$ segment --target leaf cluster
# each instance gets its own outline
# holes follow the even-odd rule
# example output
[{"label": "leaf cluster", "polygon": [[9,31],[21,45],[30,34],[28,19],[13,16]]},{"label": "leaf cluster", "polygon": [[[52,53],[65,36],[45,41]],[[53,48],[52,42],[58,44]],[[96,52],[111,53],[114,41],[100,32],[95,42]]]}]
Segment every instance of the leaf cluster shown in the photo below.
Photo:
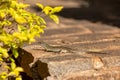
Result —
[{"label": "leaf cluster", "polygon": [[58,24],[59,24],[59,19],[57,15],[54,13],[56,13],[60,12],[63,8],[63,6],[52,7],[50,6],[45,6],[39,3],[35,4],[40,8],[42,9],[42,13],[43,12],[47,15],[55,22]]},{"label": "leaf cluster", "polygon": [[[31,43],[35,41],[35,37],[40,37],[40,34],[43,33],[44,33],[44,28],[46,28],[46,22],[43,18],[39,16],[34,13],[31,13],[25,9],[31,5],[21,3],[16,0],[0,0],[0,61],[1,63],[6,62],[6,59],[10,61],[10,65],[6,66],[6,67],[8,70],[8,72],[4,72],[0,74],[0,80],[4,80],[10,76],[16,77],[16,80],[21,80],[20,72],[21,72],[24,70],[20,67],[16,66],[15,61],[11,56],[14,56],[16,59],[20,54],[17,49],[21,47],[24,43]],[[42,13],[43,12],[47,15],[57,23],[59,23],[59,19],[58,18],[56,14],[55,16],[55,13],[61,11],[63,7],[62,6],[51,8],[53,7],[47,6],[43,6],[42,4],[38,3],[37,2],[37,6],[38,6],[42,9]],[[10,49],[12,53],[9,53]]]}]

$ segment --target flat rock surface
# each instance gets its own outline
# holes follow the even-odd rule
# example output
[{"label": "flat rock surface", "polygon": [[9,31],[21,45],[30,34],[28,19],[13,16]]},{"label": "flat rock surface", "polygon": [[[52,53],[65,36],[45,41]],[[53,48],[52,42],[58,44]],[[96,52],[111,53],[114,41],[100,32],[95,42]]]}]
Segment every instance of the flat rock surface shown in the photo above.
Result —
[{"label": "flat rock surface", "polygon": [[[32,0],[27,0],[22,2],[33,4],[31,5],[34,6],[35,2],[40,2],[46,5],[50,4],[51,6],[61,5],[65,6],[65,9],[59,14],[60,18],[60,24],[56,24],[51,21],[51,20],[47,19],[48,23],[47,26],[49,26],[45,29],[45,33],[41,35],[41,39],[37,38],[37,42],[43,40],[46,42],[51,45],[58,46],[63,46],[75,49],[84,50],[98,51],[102,52],[98,54],[93,53],[91,54],[82,54],[84,55],[79,54],[65,53],[61,53],[47,52],[41,47],[38,49],[29,49],[31,48],[24,49],[29,53],[25,53],[21,55],[21,64],[25,70],[25,71],[29,76],[33,76],[37,80],[37,78],[47,80],[120,80],[120,26],[118,23],[120,18],[117,14],[118,12],[115,14],[108,14],[110,11],[114,13],[116,11],[113,11],[114,7],[115,6],[111,7],[109,4],[105,3],[108,5],[103,5],[101,4],[105,2],[101,0],[101,1],[99,5],[102,6],[102,7],[97,6],[97,5],[92,5],[92,7],[86,2],[83,0]],[[30,10],[36,12],[38,15],[40,11],[33,7],[32,6]],[[103,6],[107,6],[105,10],[101,10]],[[99,1],[94,2],[97,4]],[[103,11],[105,11],[108,10],[108,13]],[[102,53],[106,53],[107,54],[100,54]],[[32,71],[31,73],[31,69],[32,67]]]}]

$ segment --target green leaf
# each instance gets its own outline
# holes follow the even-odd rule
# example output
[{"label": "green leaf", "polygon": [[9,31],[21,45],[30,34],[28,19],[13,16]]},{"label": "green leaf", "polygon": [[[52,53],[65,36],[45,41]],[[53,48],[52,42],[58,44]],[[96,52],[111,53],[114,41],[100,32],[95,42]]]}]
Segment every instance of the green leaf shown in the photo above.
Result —
[{"label": "green leaf", "polygon": [[17,76],[15,80],[22,80],[22,78],[23,77],[19,76],[18,77]]},{"label": "green leaf", "polygon": [[26,31],[23,32],[14,32],[13,34],[14,38],[15,38],[19,39],[20,43],[22,40],[22,42],[27,40],[27,36],[28,34],[24,32]]},{"label": "green leaf", "polygon": [[20,3],[18,4],[20,5],[16,7],[21,8],[25,8],[31,5]]},{"label": "green leaf", "polygon": [[7,53],[7,49],[5,49],[0,47],[0,52],[2,55],[2,57],[7,58],[9,57],[9,54]]},{"label": "green leaf", "polygon": [[53,11],[54,13],[59,12],[63,9],[63,6],[59,6],[54,8],[53,7]]},{"label": "green leaf", "polygon": [[46,6],[43,10],[43,12],[47,15],[51,14],[49,13],[54,9],[52,7],[48,6]]},{"label": "green leaf", "polygon": [[6,16],[4,12],[2,11],[0,11],[0,17],[3,18]]},{"label": "green leaf", "polygon": [[14,59],[10,57],[11,58],[9,58],[11,62],[15,62],[15,60]]},{"label": "green leaf", "polygon": [[18,30],[19,32],[24,31],[27,29],[22,25],[18,25]]},{"label": "green leaf", "polygon": [[7,75],[10,76],[15,76],[16,75],[14,71],[12,71]]},{"label": "green leaf", "polygon": [[6,80],[7,76],[7,72],[2,72],[0,75],[0,80]]},{"label": "green leaf", "polygon": [[12,49],[13,54],[16,59],[19,55],[18,51],[16,49]]},{"label": "green leaf", "polygon": [[20,24],[23,24],[27,22],[25,18],[22,16],[16,14],[15,17],[15,21]]},{"label": "green leaf", "polygon": [[23,68],[19,67],[16,67],[15,70],[19,72],[23,72],[24,71]]},{"label": "green leaf", "polygon": [[17,4],[17,2],[15,1],[11,1],[10,7],[15,8]]},{"label": "green leaf", "polygon": [[42,25],[40,26],[41,28],[42,29],[46,28],[46,25]]},{"label": "green leaf", "polygon": [[0,64],[1,62],[2,61],[4,60],[2,59],[4,58],[0,57]]},{"label": "green leaf", "polygon": [[38,3],[35,4],[40,8],[43,9],[44,7],[42,4]]},{"label": "green leaf", "polygon": [[41,17],[40,16],[39,20],[41,23],[42,24],[46,24],[45,20]]},{"label": "green leaf", "polygon": [[52,20],[58,24],[59,24],[59,20],[58,16],[54,15],[49,15]]},{"label": "green leaf", "polygon": [[1,2],[0,5],[0,9],[6,9],[4,8],[8,7],[9,4],[6,0],[2,2],[0,1]]},{"label": "green leaf", "polygon": [[9,56],[10,55],[6,52],[4,52],[3,55],[4,58],[8,58]]},{"label": "green leaf", "polygon": [[16,64],[13,62],[12,61],[11,66],[12,71],[16,68]]},{"label": "green leaf", "polygon": [[12,71],[8,74],[11,76],[17,76],[15,77],[19,76],[20,72],[23,72],[23,69],[20,67],[16,67],[16,64],[13,63],[13,65],[12,63],[13,67],[11,66]]}]

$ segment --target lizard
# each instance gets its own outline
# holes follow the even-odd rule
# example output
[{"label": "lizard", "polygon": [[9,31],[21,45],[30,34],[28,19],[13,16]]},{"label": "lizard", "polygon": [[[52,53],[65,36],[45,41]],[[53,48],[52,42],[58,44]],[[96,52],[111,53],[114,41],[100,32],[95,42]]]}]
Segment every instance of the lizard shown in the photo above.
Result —
[{"label": "lizard", "polygon": [[88,53],[101,54],[99,53],[106,54],[99,51],[96,51],[92,50],[94,51],[88,50],[79,50],[66,47],[62,46],[52,46],[46,43],[47,42],[40,41],[42,42],[38,42],[38,46],[39,45],[45,49],[45,50],[49,52],[62,53],[73,53],[82,54],[86,53],[84,54]]},{"label": "lizard", "polygon": [[62,52],[67,53],[65,52],[70,52],[74,51],[70,48],[61,46],[52,46],[46,43],[46,42],[41,41],[35,44],[22,46],[23,49],[32,49],[36,50],[40,49],[40,47],[44,48],[46,51],[51,52],[59,53]]}]

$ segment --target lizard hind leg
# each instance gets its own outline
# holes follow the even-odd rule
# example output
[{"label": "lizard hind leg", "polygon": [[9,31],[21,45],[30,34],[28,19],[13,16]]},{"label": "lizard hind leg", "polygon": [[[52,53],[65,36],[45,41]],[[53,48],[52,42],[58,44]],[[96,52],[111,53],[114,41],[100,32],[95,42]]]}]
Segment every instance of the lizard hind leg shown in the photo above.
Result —
[{"label": "lizard hind leg", "polygon": [[63,49],[59,52],[62,53],[68,53],[68,51]]}]

